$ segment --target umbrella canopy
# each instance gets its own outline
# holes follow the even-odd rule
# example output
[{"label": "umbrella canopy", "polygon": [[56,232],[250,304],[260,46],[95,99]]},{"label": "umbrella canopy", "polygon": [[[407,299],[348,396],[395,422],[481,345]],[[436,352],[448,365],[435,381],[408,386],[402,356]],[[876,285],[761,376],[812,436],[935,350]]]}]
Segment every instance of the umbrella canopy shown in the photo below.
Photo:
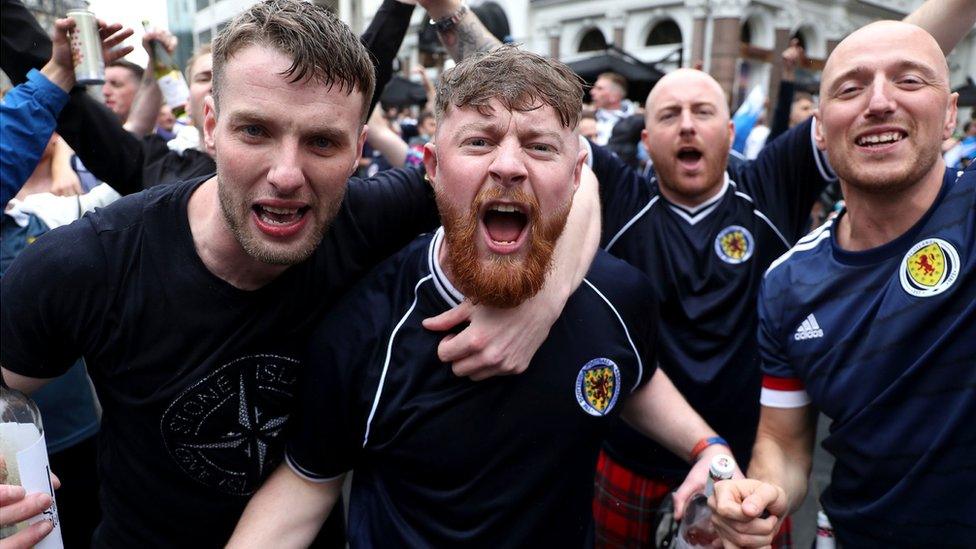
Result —
[{"label": "umbrella canopy", "polygon": [[976,106],[976,84],[971,76],[967,78],[967,83],[955,89],[952,91],[959,94],[958,102],[958,106],[963,107],[969,107]]},{"label": "umbrella canopy", "polygon": [[422,84],[413,82],[399,75],[394,75],[383,91],[380,100],[384,107],[405,107],[413,105],[422,105],[426,103],[427,99],[426,90]]},{"label": "umbrella canopy", "polygon": [[598,52],[593,56],[567,63],[570,68],[590,85],[594,83],[599,75],[605,72],[616,72],[628,80],[628,98],[635,101],[643,102],[652,87],[665,74],[652,65],[636,62],[615,53],[611,50]]}]

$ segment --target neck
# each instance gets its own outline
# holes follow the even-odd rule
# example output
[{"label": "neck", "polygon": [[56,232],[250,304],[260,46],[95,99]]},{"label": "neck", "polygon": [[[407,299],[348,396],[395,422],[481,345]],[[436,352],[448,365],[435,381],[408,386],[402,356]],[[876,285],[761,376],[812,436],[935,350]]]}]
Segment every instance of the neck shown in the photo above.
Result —
[{"label": "neck", "polygon": [[195,250],[207,269],[216,276],[234,287],[244,290],[256,290],[271,282],[288,268],[286,266],[269,264],[258,261],[246,253],[228,226],[222,214],[217,189],[217,178],[213,177],[198,187],[189,200],[188,209],[189,222]]},{"label": "neck", "polygon": [[677,193],[667,185],[660,181],[658,188],[661,195],[670,202],[677,205],[693,210],[705,203],[713,199],[724,191],[727,174],[723,169],[722,177],[704,191],[695,195],[689,195]]},{"label": "neck", "polygon": [[448,245],[446,237],[442,238],[438,253],[436,258],[442,272],[449,283],[456,288],[458,287],[452,269],[448,260]]},{"label": "neck", "polygon": [[904,189],[884,194],[863,191],[841,180],[841,186],[845,200],[846,213],[840,220],[837,229],[838,244],[844,249],[850,251],[863,251],[883,245],[899,237],[917,223],[932,206],[941,189],[945,167],[941,158],[919,182]]}]

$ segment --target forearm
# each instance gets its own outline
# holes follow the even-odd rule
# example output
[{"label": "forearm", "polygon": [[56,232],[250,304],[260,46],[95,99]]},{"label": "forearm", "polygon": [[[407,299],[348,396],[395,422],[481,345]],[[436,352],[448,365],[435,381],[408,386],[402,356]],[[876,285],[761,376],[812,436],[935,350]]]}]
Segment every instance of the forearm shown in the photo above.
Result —
[{"label": "forearm", "polygon": [[153,73],[152,61],[146,68],[140,87],[133,100],[129,116],[124,126],[126,130],[135,135],[141,137],[152,133],[161,108],[163,104],[163,97]]},{"label": "forearm", "polygon": [[976,3],[972,0],[929,0],[905,18],[903,21],[917,25],[931,34],[939,44],[944,54],[948,55],[958,43],[973,27],[976,22]]},{"label": "forearm", "polygon": [[252,547],[301,548],[308,547],[315,538],[322,524],[331,511],[341,492],[342,477],[320,484],[309,482],[297,476],[286,464],[281,464],[250,500],[227,546],[231,549]]},{"label": "forearm", "polygon": [[716,433],[687,402],[667,376],[664,371],[658,368],[648,383],[628,400],[622,416],[625,420],[646,436],[656,441],[673,453],[686,461],[692,461],[691,451],[702,438],[715,437]]},{"label": "forearm", "polygon": [[[797,509],[805,497],[811,468],[816,416],[809,407],[786,410],[763,407],[760,423],[747,477],[759,480],[778,486],[783,489],[787,497],[788,505],[791,512]],[[778,420],[770,420],[771,415],[790,416],[789,423]],[[790,425],[788,430],[780,429],[779,425]]]},{"label": "forearm", "polygon": [[566,298],[577,288],[588,271],[599,245],[601,226],[601,219],[597,180],[592,171],[584,164],[579,185],[574,195],[573,203],[567,218],[566,227],[556,246],[554,253],[554,271],[549,280],[562,282],[563,286],[562,290]]},{"label": "forearm", "polygon": [[19,85],[7,93],[0,107],[0,176],[3,181],[3,205],[16,194],[34,170],[53,132],[57,115],[64,105],[67,95],[42,74],[35,72],[29,77],[29,81]]},{"label": "forearm", "polygon": [[374,68],[376,79],[376,85],[370,104],[370,113],[378,102],[386,85],[390,81],[392,74],[392,62],[400,48],[409,26],[414,7],[410,4],[405,4],[396,0],[384,0],[361,37],[361,41],[372,55],[375,63]]},{"label": "forearm", "polygon": [[[458,23],[448,31],[438,33],[442,43],[456,63],[474,53],[481,51],[486,51],[502,43],[494,37],[481,22],[472,10],[468,9]],[[461,0],[448,0],[428,7],[428,13],[433,20],[438,20],[451,15],[457,11],[462,5]]]},{"label": "forearm", "polygon": [[76,89],[71,92],[69,100],[58,119],[57,131],[74,150],[87,169],[101,181],[106,182],[123,195],[143,190],[142,180],[144,156],[141,142],[138,138],[124,129],[113,112],[90,97],[81,89]]},{"label": "forearm", "polygon": [[368,122],[368,127],[367,140],[371,147],[380,152],[393,167],[400,168],[404,166],[406,157],[408,152],[408,146],[399,135],[390,128],[383,117],[381,111],[374,111]]},{"label": "forearm", "polygon": [[795,86],[793,81],[783,79],[780,84],[777,102],[773,115],[773,121],[766,142],[768,143],[789,129],[790,116],[795,90]]}]

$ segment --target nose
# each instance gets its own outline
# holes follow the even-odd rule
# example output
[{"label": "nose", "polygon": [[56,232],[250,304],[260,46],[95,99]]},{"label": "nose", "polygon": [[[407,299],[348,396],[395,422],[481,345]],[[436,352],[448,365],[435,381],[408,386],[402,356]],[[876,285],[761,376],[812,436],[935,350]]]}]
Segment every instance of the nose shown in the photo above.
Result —
[{"label": "nose", "polygon": [[690,109],[682,109],[680,117],[680,134],[683,136],[690,136],[694,135],[696,131],[692,114]]},{"label": "nose", "polygon": [[290,195],[298,191],[306,182],[306,178],[302,168],[300,144],[296,142],[285,142],[275,150],[273,161],[268,173],[267,180],[281,195]]},{"label": "nose", "polygon": [[866,114],[870,117],[884,117],[889,115],[895,110],[895,106],[891,87],[887,78],[882,74],[878,74],[870,85],[869,96],[869,101]]},{"label": "nose", "polygon": [[489,168],[489,173],[494,182],[506,187],[514,187],[523,183],[527,177],[527,172],[523,157],[523,152],[520,144],[513,139],[505,139],[498,147]]}]

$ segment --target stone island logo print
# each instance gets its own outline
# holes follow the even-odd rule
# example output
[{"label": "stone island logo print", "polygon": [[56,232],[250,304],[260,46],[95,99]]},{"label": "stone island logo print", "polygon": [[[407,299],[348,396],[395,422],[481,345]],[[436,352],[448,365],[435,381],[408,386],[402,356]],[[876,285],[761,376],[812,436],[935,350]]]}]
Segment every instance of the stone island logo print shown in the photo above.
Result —
[{"label": "stone island logo print", "polygon": [[753,255],[754,249],[754,242],[753,237],[747,229],[741,226],[735,225],[727,227],[720,231],[715,240],[714,245],[715,251],[719,258],[725,262],[731,264],[739,264],[745,262]]},{"label": "stone island logo print", "polygon": [[575,388],[577,401],[586,413],[597,417],[607,415],[613,408],[619,396],[621,380],[618,366],[612,361],[606,358],[596,358],[586,363],[581,369],[578,374]]},{"label": "stone island logo print", "polygon": [[929,238],[916,243],[906,254],[899,267],[900,282],[904,290],[911,295],[918,297],[927,297],[940,294],[952,286],[959,274],[960,264],[958,253],[952,245],[944,240],[936,238]]},{"label": "stone island logo print", "polygon": [[280,461],[283,453],[282,434],[294,400],[299,362],[295,359],[271,355],[253,355],[240,358],[222,366],[181,393],[169,406],[162,416],[161,433],[168,452],[186,475],[203,484],[226,494],[251,495]]}]

